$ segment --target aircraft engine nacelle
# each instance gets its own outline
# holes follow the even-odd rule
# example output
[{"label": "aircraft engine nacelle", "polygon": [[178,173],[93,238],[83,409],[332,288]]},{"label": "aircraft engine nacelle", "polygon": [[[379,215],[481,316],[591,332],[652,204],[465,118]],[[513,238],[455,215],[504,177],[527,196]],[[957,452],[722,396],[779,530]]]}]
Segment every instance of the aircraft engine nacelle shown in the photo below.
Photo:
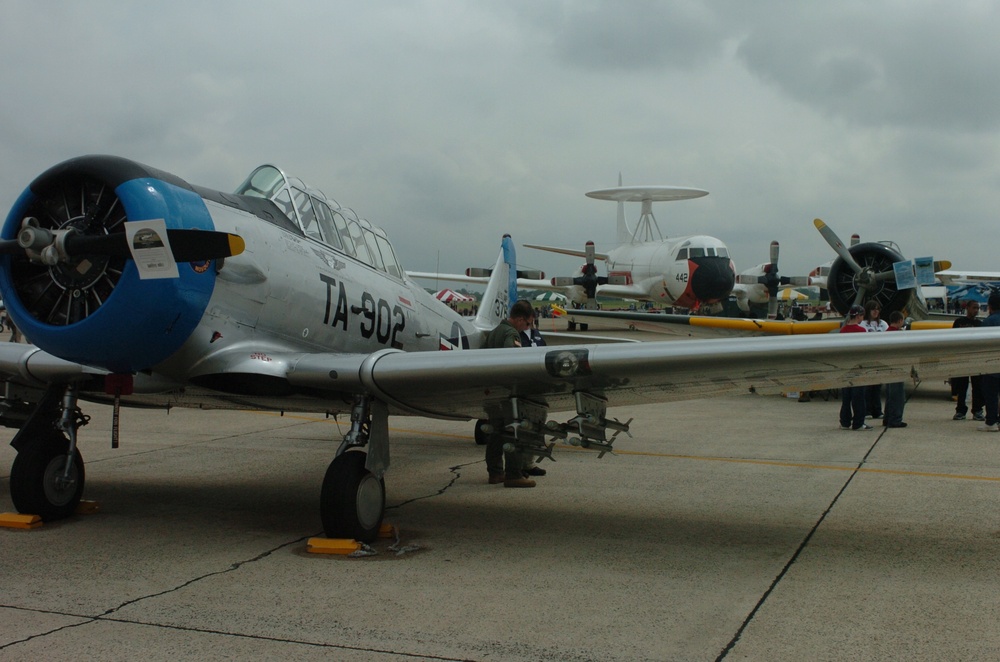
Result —
[{"label": "aircraft engine nacelle", "polygon": [[[215,261],[177,263],[178,278],[140,279],[136,263],[123,255],[97,252],[47,262],[18,251],[6,250],[0,257],[0,290],[10,316],[31,343],[58,357],[121,372],[131,372],[151,367],[173,354],[189,336],[201,319],[215,286]],[[34,218],[42,232],[57,233],[72,229],[74,237],[100,238],[125,232],[125,221],[163,219],[167,229],[214,230],[214,223],[200,194],[176,176],[122,158],[107,156],[85,156],[61,163],[36,178],[17,200],[0,231],[0,239],[12,240],[20,235],[25,218]]]},{"label": "aircraft engine nacelle", "polygon": [[[865,273],[858,274],[842,258],[837,258],[830,267],[827,282],[831,306],[841,314],[845,314],[855,300],[867,274],[877,274],[892,271],[894,263],[904,260],[903,256],[891,247],[881,243],[869,242],[852,245],[848,251]],[[912,300],[916,291],[912,289],[898,289],[894,278],[886,278],[870,284],[865,289],[864,301],[874,299],[879,302],[883,311],[898,310],[913,310]],[[887,319],[887,313],[882,315]]]}]

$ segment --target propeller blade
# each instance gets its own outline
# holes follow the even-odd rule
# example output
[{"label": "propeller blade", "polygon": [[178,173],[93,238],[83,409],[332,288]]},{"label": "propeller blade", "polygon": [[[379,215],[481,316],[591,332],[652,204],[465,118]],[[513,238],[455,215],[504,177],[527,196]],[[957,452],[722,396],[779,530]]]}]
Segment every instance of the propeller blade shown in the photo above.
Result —
[{"label": "propeller blade", "polygon": [[770,262],[776,265],[778,261],[779,251],[779,241],[772,241],[770,244]]},{"label": "propeller blade", "polygon": [[814,219],[814,225],[827,242],[834,250],[852,269],[856,273],[860,273],[862,269],[831,228],[824,223],[821,219]]},{"label": "propeller blade", "polygon": [[768,319],[776,319],[777,315],[778,301],[777,296],[770,296],[768,302]]},{"label": "propeller blade", "polygon": [[245,241],[239,235],[218,231],[192,230],[174,230],[168,229],[167,232],[175,259],[179,262],[189,262],[223,258],[239,255],[245,250]]},{"label": "propeller blade", "polygon": [[[178,262],[191,262],[237,256],[245,250],[245,243],[241,236],[223,232],[187,229],[167,229],[167,235],[173,257]],[[69,258],[88,255],[128,258],[132,256],[125,233],[121,232],[105,235],[85,235],[70,231],[62,236],[61,251]],[[14,253],[29,250],[38,251],[57,243],[56,234],[38,227],[28,227],[21,230],[18,240],[0,240],[0,253]]]}]

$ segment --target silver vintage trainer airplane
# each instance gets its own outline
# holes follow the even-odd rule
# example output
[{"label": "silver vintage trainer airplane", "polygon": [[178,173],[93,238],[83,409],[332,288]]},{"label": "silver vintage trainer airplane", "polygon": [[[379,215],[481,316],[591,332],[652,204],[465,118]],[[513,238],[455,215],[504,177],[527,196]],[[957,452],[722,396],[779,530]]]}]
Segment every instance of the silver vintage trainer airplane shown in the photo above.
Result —
[{"label": "silver vintage trainer airplane", "polygon": [[[478,318],[466,321],[406,277],[384,232],[273,166],[260,166],[233,194],[196,187],[171,174],[114,156],[86,156],[61,163],[36,178],[16,201],[0,233],[0,288],[10,316],[31,343],[0,343],[0,422],[17,429],[10,487],[15,508],[50,520],[72,515],[82,496],[86,471],[75,437],[86,420],[80,401],[130,405],[323,411],[349,415],[351,424],[322,482],[320,516],[327,536],[371,540],[378,532],[385,506],[384,472],[389,468],[388,415],[399,414],[465,420],[503,415],[509,443],[541,457],[550,456],[556,439],[607,453],[627,425],[607,416],[608,405],[656,403],[731,394],[764,393],[1000,371],[1000,328],[912,333],[556,346],[515,349],[478,349],[486,331],[506,315],[515,280],[513,243],[505,237]],[[564,423],[548,419],[554,412],[570,412]]]}]

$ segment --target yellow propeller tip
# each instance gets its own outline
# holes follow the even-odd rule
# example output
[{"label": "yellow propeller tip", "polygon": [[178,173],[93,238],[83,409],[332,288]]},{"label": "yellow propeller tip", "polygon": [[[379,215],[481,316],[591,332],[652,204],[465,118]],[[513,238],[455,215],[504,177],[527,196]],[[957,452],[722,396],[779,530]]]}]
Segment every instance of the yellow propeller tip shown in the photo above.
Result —
[{"label": "yellow propeller tip", "polygon": [[245,249],[245,242],[240,236],[231,234],[229,236],[229,245],[232,257],[241,254]]}]

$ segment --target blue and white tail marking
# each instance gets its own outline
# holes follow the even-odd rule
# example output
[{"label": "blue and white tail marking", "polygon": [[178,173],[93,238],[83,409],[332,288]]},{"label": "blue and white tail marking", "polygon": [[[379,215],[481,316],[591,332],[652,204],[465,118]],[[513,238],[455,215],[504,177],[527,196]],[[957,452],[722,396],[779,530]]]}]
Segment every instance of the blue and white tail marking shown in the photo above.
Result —
[{"label": "blue and white tail marking", "polygon": [[493,269],[483,297],[478,313],[473,323],[477,330],[487,332],[493,329],[503,320],[507,318],[510,306],[517,298],[517,276],[515,247],[510,235],[504,235],[497,261]]}]

